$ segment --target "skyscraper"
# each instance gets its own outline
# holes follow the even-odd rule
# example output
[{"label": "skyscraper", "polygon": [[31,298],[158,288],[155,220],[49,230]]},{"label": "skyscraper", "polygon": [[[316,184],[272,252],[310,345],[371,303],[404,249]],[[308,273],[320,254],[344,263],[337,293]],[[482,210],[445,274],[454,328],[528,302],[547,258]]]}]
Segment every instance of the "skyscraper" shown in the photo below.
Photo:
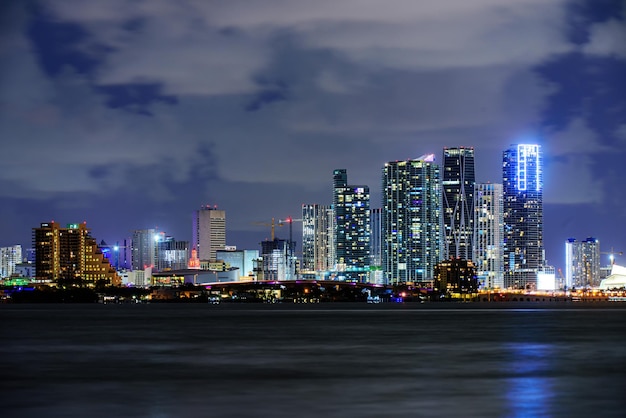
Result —
[{"label": "skyscraper", "polygon": [[370,231],[370,198],[369,187],[364,185],[349,185],[347,181],[347,173],[345,169],[336,169],[334,173],[333,206],[335,222],[335,235],[336,261],[337,271],[348,280],[364,282],[367,277],[369,269]]},{"label": "skyscraper", "polygon": [[369,282],[376,284],[384,284],[384,278],[382,270],[382,208],[375,208],[371,209],[370,222],[370,269]]},{"label": "skyscraper", "polygon": [[474,165],[474,149],[470,147],[449,148],[445,147],[443,153],[443,171],[442,175],[443,207],[443,215],[445,239],[444,258],[472,259],[473,212],[474,203],[473,198],[475,178]]},{"label": "skyscraper", "polygon": [[475,184],[474,193],[474,218],[473,253],[472,259],[474,263],[479,282],[483,288],[504,288],[503,275],[503,240],[504,230],[503,207],[503,189],[502,184],[484,183],[486,184]]},{"label": "skyscraper", "polygon": [[147,268],[153,268],[155,265],[155,249],[157,238],[155,229],[145,229],[133,231],[131,242],[131,262],[132,270],[143,270]]},{"label": "skyscraper", "polygon": [[600,243],[598,239],[590,237],[580,242],[573,238],[566,240],[566,266],[565,285],[567,288],[596,287],[600,285],[600,266],[601,262],[600,251]]},{"label": "skyscraper", "polygon": [[434,276],[434,268],[441,259],[443,254],[440,169],[434,160],[434,154],[429,154],[414,160],[399,161],[386,163],[383,169],[382,182],[383,203],[382,218],[383,272],[386,283],[415,282],[421,284],[432,283]]},{"label": "skyscraper", "polygon": [[335,265],[335,253],[334,236],[335,232],[332,206],[315,204],[303,204],[302,209],[303,235],[302,248],[303,253],[302,266],[303,273],[307,274],[311,274],[330,271],[334,269]]},{"label": "skyscraper", "polygon": [[226,240],[226,215],[224,210],[218,210],[217,207],[204,206],[200,210],[193,211],[192,241],[191,246],[197,250],[198,258],[205,261],[209,260],[212,261],[216,260],[216,250],[225,250]]},{"label": "skyscraper", "polygon": [[504,284],[506,288],[535,289],[537,282],[537,273],[544,267],[543,220],[543,179],[541,146],[534,144],[516,144],[503,152],[503,176],[504,222],[505,226],[504,241],[505,252],[504,257],[505,269]]},{"label": "skyscraper", "polygon": [[57,282],[57,284],[70,285],[81,285],[94,286],[99,283],[118,285],[121,281],[115,270],[104,256],[98,246],[96,240],[92,238],[85,223],[79,224],[68,224],[66,228],[61,228],[59,224],[54,222],[41,223],[39,228],[33,228],[33,241],[36,252],[35,258],[36,275],[38,280]]}]

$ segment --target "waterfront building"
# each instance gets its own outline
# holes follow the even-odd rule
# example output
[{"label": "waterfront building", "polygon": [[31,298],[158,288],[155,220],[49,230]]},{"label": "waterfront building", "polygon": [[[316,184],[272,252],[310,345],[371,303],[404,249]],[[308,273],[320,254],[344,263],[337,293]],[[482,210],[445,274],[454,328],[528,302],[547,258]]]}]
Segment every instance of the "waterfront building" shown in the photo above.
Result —
[{"label": "waterfront building", "polygon": [[336,169],[333,174],[334,187],[333,192],[333,205],[335,225],[335,245],[336,269],[339,277],[345,280],[362,282],[366,282],[369,270],[370,232],[370,194],[369,187],[365,185],[349,185],[347,179],[347,173],[345,169]]},{"label": "waterfront building", "polygon": [[441,295],[453,296],[475,293],[478,289],[478,282],[475,267],[471,260],[455,258],[451,258],[440,262],[435,266],[435,277],[433,289],[435,293]]},{"label": "waterfront building", "polygon": [[508,288],[523,289],[536,289],[538,272],[544,267],[545,259],[543,237],[543,185],[542,154],[540,145],[534,144],[515,144],[503,152],[503,191],[504,223],[504,286]]},{"label": "waterfront building", "polygon": [[22,262],[22,245],[14,245],[7,247],[0,247],[0,278],[7,278],[14,274],[16,270],[16,265]]},{"label": "waterfront building", "polygon": [[19,277],[30,278],[36,278],[35,263],[27,262],[23,262],[21,263],[16,263],[15,268],[14,275]]},{"label": "waterfront building", "polygon": [[601,279],[600,269],[601,265],[600,248],[600,243],[598,239],[591,237],[579,242],[574,238],[570,238],[566,241],[565,248],[566,265],[565,284],[568,288],[595,287],[599,286]]},{"label": "waterfront building", "polygon": [[443,235],[442,228],[440,166],[435,163],[434,154],[429,154],[413,160],[389,162],[383,167],[382,184],[383,201],[382,216],[382,264],[384,280],[388,284],[393,284],[411,282],[426,285],[432,284],[435,265],[441,260],[443,252]]},{"label": "waterfront building", "polygon": [[482,183],[476,183],[474,189],[474,214],[473,252],[472,259],[476,268],[476,272],[481,288],[491,289],[504,287],[503,277],[504,261],[503,243],[504,245],[503,190],[502,184]]},{"label": "waterfront building", "polygon": [[36,252],[36,276],[37,280],[48,282],[54,282],[58,284],[94,286],[99,283],[118,285],[121,281],[115,270],[104,256],[96,241],[91,235],[85,223],[79,224],[68,224],[66,228],[62,228],[59,224],[54,222],[41,223],[39,228],[33,228],[33,241]]},{"label": "waterfront building", "polygon": [[159,272],[174,270],[182,270],[187,268],[190,255],[189,250],[189,241],[177,241],[172,237],[158,234],[155,246],[155,262],[156,270]]},{"label": "waterfront building", "polygon": [[192,248],[196,248],[199,260],[216,260],[216,250],[225,250],[226,242],[226,214],[224,210],[218,210],[216,206],[212,207],[207,205],[198,210],[194,211],[192,217]]},{"label": "waterfront building", "polygon": [[302,270],[304,274],[309,274],[315,276],[334,269],[336,263],[335,258],[335,232],[334,215],[332,206],[315,204],[302,204]]},{"label": "waterfront building", "polygon": [[216,259],[221,260],[232,268],[237,268],[239,272],[239,277],[250,277],[254,276],[254,261],[259,258],[259,250],[238,250],[216,250]]},{"label": "waterfront building", "polygon": [[292,241],[275,238],[274,240],[268,240],[261,242],[261,254],[262,264],[259,272],[256,268],[258,280],[295,280],[297,277],[297,265],[291,257],[295,250],[295,245]]},{"label": "waterfront building", "polygon": [[444,232],[445,237],[444,258],[471,259],[472,255],[474,211],[474,201],[473,197],[475,180],[474,161],[474,147],[466,147],[450,148],[446,147],[443,151],[442,186],[442,193]]},{"label": "waterfront building", "polygon": [[371,209],[370,222],[370,269],[369,282],[376,284],[384,284],[384,278],[382,268],[382,208],[375,208]]},{"label": "waterfront building", "polygon": [[155,229],[143,229],[133,231],[131,246],[131,262],[132,270],[143,270],[147,268],[154,268],[155,264],[155,247],[158,237]]}]

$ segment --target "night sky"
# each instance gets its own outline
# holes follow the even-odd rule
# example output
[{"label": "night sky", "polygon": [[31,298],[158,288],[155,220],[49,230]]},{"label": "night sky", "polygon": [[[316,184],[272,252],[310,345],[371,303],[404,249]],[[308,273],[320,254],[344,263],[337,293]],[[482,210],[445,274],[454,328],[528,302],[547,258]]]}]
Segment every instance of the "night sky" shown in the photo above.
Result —
[{"label": "night sky", "polygon": [[[270,236],[270,227],[253,224],[288,217],[300,218],[302,203],[332,203],[332,169],[347,168],[349,183],[370,185],[373,207],[380,207],[381,170],[386,161],[410,159],[433,152],[441,162],[443,146],[474,146],[477,182],[501,182],[502,151],[514,142],[542,143],[545,161],[544,218],[547,263],[563,268],[565,239],[600,238],[602,251],[626,249],[626,3],[621,0],[437,0],[260,0],[188,1],[74,0],[40,1],[4,0],[0,6],[0,246],[31,246],[32,228],[52,219],[62,224],[86,221],[96,239],[113,243],[131,235],[133,229],[157,228],[180,240],[191,240],[191,212],[206,203],[227,211],[227,244],[251,249]],[[277,228],[278,237],[288,238],[285,228]],[[300,242],[300,228],[293,233]]]}]

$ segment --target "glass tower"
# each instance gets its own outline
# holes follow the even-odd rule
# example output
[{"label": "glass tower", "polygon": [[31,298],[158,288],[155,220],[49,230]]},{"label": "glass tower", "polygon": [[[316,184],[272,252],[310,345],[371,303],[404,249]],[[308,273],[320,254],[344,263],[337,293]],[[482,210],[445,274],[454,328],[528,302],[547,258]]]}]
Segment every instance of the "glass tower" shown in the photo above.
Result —
[{"label": "glass tower", "polygon": [[334,183],[333,200],[333,206],[335,222],[335,249],[336,265],[339,276],[343,276],[345,280],[365,282],[369,271],[370,231],[370,194],[369,187],[364,185],[348,185],[347,180],[347,173],[345,169],[336,169],[333,174]]},{"label": "glass tower", "polygon": [[566,240],[566,281],[564,285],[570,288],[597,287],[600,283],[600,267],[601,261],[600,254],[600,244],[598,239],[590,237],[580,242],[573,238]]},{"label": "glass tower", "polygon": [[445,258],[469,259],[472,257],[473,213],[474,202],[473,197],[475,180],[474,163],[474,149],[470,147],[449,148],[445,147],[443,154],[443,171],[442,175],[443,205],[443,213],[445,237]]},{"label": "glass tower", "polygon": [[302,209],[303,235],[302,244],[303,249],[302,266],[303,272],[310,274],[322,272],[326,272],[333,269],[335,265],[334,230],[335,232],[332,207],[327,205],[311,204],[303,204]]},{"label": "glass tower", "polygon": [[504,231],[503,208],[503,193],[501,184],[484,183],[475,185],[474,192],[474,218],[473,255],[472,259],[476,268],[476,272],[482,288],[500,288],[504,287],[503,278],[503,237]]},{"label": "glass tower", "polygon": [[504,284],[506,288],[529,289],[535,289],[537,284],[537,274],[544,266],[543,223],[543,179],[541,146],[536,144],[516,144],[504,151],[503,156],[503,187],[504,209],[504,264]]},{"label": "glass tower", "polygon": [[385,282],[390,284],[410,282],[421,284],[431,284],[434,277],[434,268],[441,259],[443,253],[440,174],[439,167],[434,161],[434,155],[430,154],[414,160],[399,161],[386,163],[383,169],[382,182],[383,201],[382,220],[382,265]]}]

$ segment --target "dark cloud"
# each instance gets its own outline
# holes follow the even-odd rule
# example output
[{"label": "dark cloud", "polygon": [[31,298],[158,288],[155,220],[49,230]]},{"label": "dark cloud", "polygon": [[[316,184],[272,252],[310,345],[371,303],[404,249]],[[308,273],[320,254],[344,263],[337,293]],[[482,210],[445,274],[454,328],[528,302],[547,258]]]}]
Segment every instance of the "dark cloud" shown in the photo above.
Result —
[{"label": "dark cloud", "polygon": [[50,76],[55,76],[62,72],[65,67],[70,67],[79,74],[92,74],[95,70],[104,60],[107,52],[112,50],[103,45],[92,44],[90,53],[81,52],[81,46],[89,41],[90,35],[84,27],[76,23],[70,22],[58,22],[46,10],[35,3],[30,8],[32,15],[26,31],[36,53],[41,68]]},{"label": "dark cloud", "polygon": [[566,3],[567,11],[567,20],[568,26],[567,31],[568,39],[572,42],[579,45],[585,44],[590,41],[591,33],[590,29],[594,23],[603,22],[613,18],[624,19],[626,10],[626,6],[623,0],[574,0]]},{"label": "dark cloud", "polygon": [[160,102],[171,105],[175,105],[178,101],[175,96],[162,94],[163,86],[157,83],[137,83],[135,84],[97,86],[95,88],[107,97],[106,104],[112,108],[122,108],[129,111],[151,116],[152,114],[149,110],[149,105],[154,102]]}]

